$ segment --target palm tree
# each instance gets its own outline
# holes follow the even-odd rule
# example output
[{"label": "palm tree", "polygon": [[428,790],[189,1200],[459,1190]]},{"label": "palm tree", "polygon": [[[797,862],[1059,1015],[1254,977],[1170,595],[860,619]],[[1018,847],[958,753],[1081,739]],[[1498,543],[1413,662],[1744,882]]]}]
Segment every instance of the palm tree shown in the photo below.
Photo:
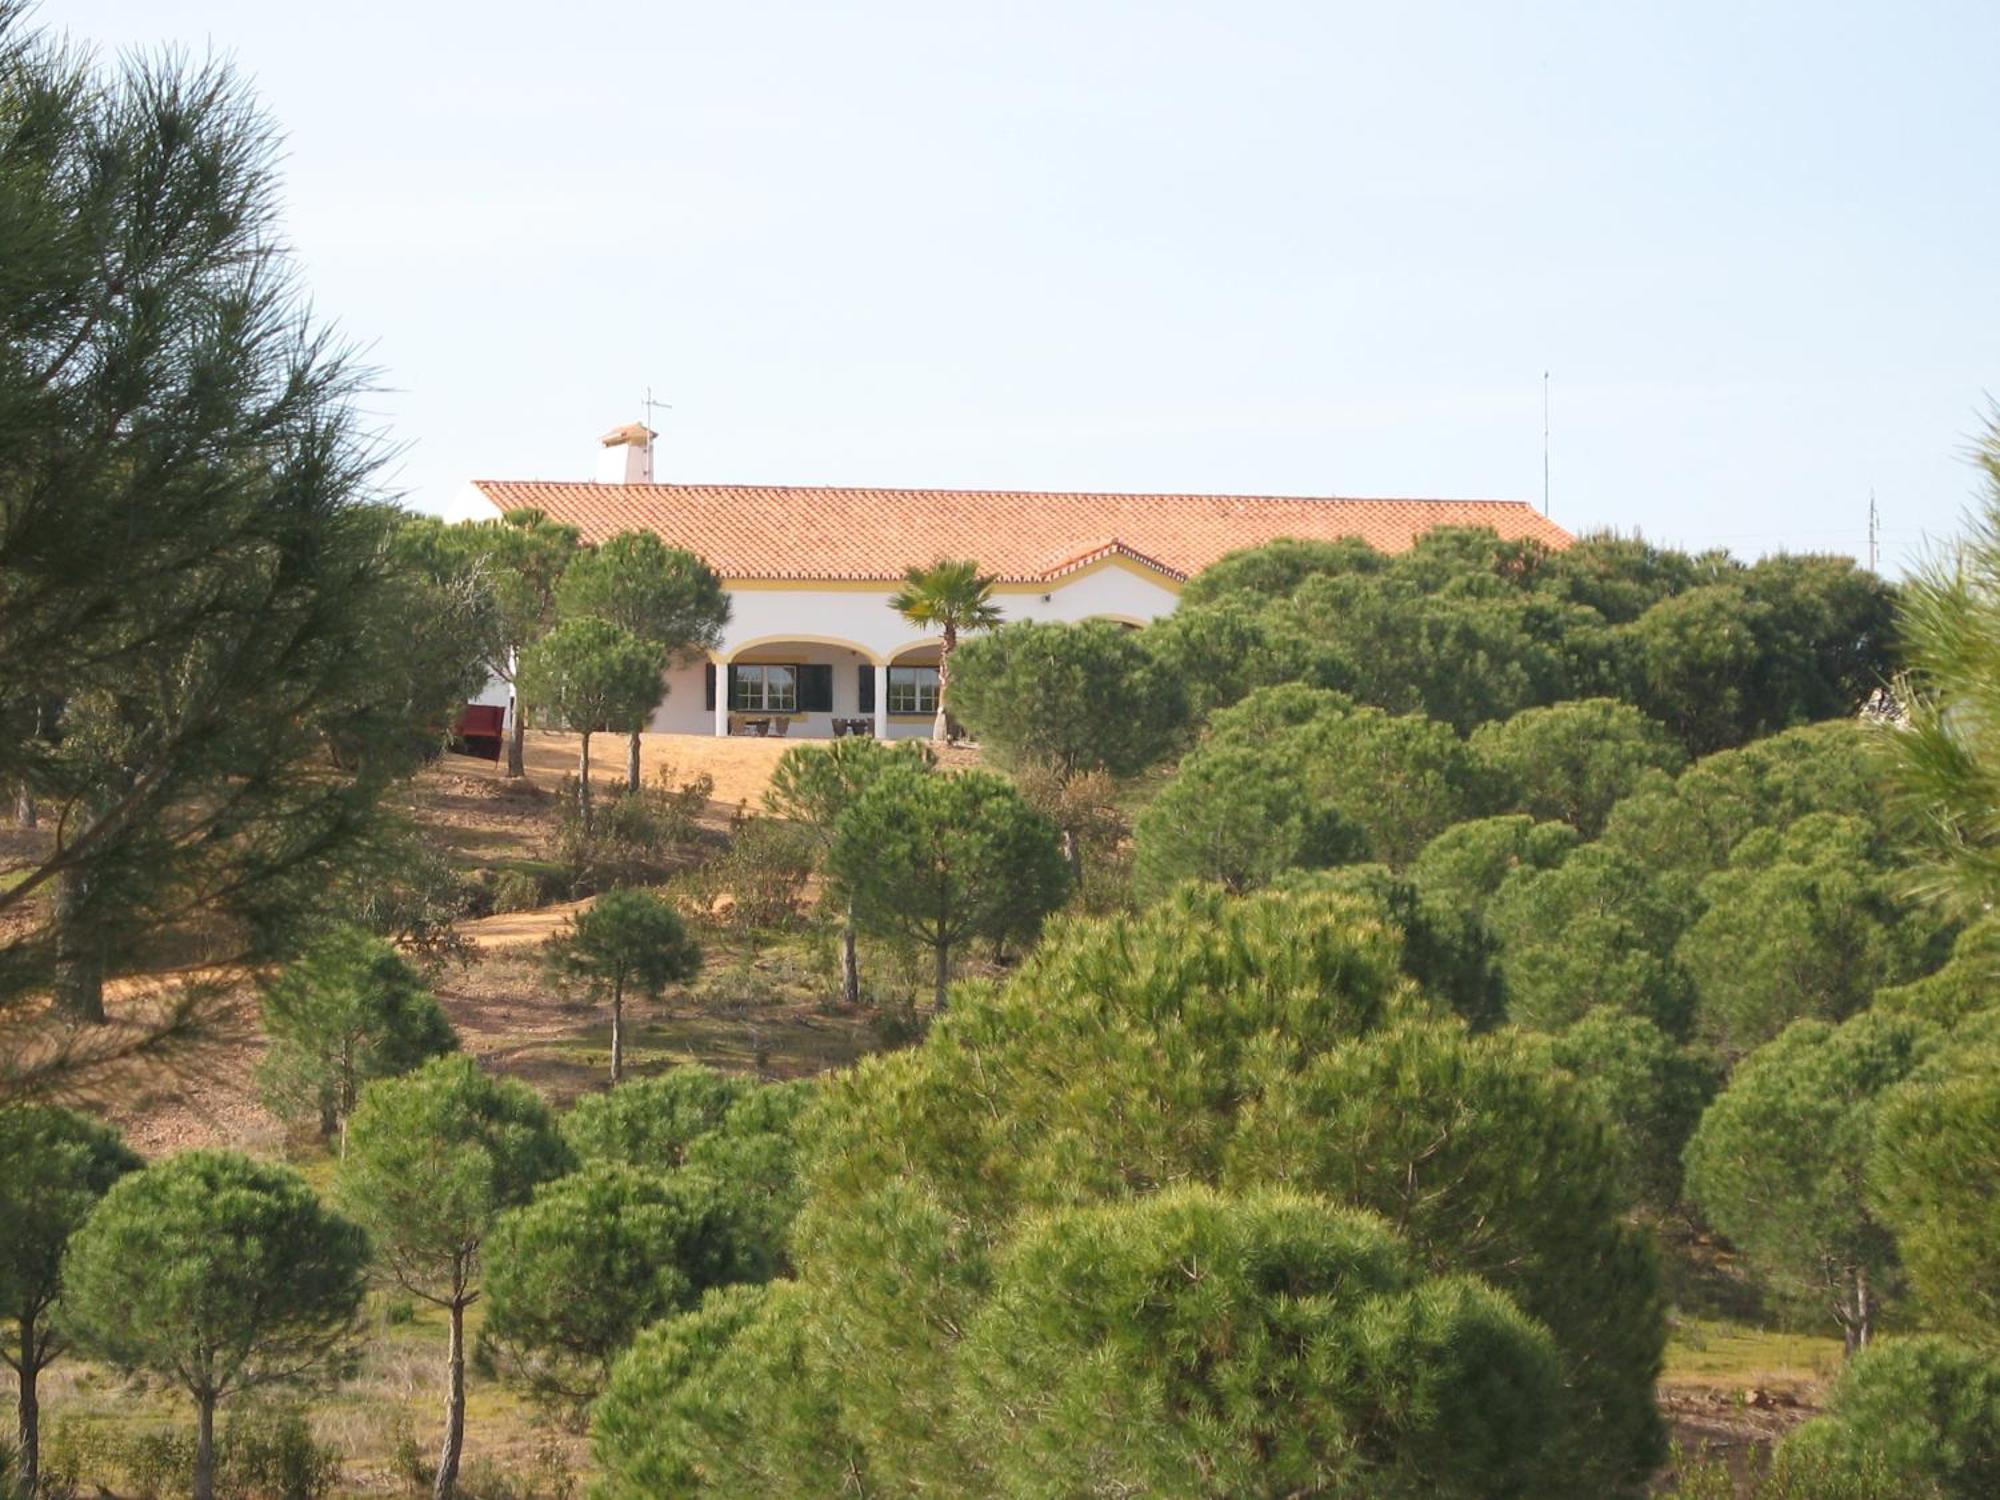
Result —
[{"label": "palm tree", "polygon": [[947,698],[951,657],[961,633],[991,628],[1001,623],[1001,612],[990,598],[994,577],[981,574],[973,560],[939,560],[927,568],[911,567],[905,573],[905,587],[891,598],[890,605],[912,624],[941,633],[937,710],[932,739],[943,742],[949,738]]}]

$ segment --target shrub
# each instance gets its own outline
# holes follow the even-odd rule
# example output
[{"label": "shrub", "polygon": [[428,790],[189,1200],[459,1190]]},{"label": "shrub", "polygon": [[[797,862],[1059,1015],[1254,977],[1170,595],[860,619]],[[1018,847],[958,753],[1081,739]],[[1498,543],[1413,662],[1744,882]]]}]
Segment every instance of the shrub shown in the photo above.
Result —
[{"label": "shrub", "polygon": [[810,830],[778,818],[750,816],[736,822],[726,853],[706,864],[700,888],[713,915],[739,928],[760,929],[789,926],[798,919],[806,887],[818,861],[818,847]]},{"label": "shrub", "polygon": [[[1938,1500],[1984,1500],[2000,1492],[2000,1363],[1990,1354],[1935,1336],[1891,1340],[1863,1351],[1848,1364],[1829,1393],[1825,1414],[1801,1427],[1779,1447],[1774,1474],[1799,1476],[1800,1484],[1785,1494],[1824,1500],[1886,1500],[1890,1497],[1933,1496]],[[1879,1487],[1880,1479],[1893,1475],[1896,1488]],[[1802,1485],[1809,1474],[1818,1487]]]},{"label": "shrub", "polygon": [[582,896],[620,885],[654,884],[666,879],[699,832],[698,819],[713,792],[713,779],[705,773],[676,785],[672,767],[661,766],[652,785],[592,803],[587,815],[574,778],[565,778],[557,794],[555,829],[551,837],[550,856],[563,870],[573,896]]},{"label": "shrub", "polygon": [[496,913],[524,912],[538,909],[547,902],[544,884],[540,877],[528,871],[519,869],[502,870],[492,881],[490,900],[492,911]]},{"label": "shrub", "polygon": [[342,1468],[337,1450],[315,1441],[304,1410],[290,1404],[263,1404],[233,1413],[223,1432],[219,1447],[219,1482],[224,1492],[270,1500],[324,1500],[339,1482]]}]

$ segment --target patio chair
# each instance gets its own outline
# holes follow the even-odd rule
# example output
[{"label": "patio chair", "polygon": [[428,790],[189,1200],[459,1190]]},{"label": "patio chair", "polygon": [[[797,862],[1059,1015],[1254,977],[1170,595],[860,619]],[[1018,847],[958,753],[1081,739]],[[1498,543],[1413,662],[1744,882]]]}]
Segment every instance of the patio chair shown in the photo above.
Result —
[{"label": "patio chair", "polygon": [[791,722],[790,717],[781,715],[774,717],[768,721],[768,734],[777,737],[785,737],[788,733]]}]

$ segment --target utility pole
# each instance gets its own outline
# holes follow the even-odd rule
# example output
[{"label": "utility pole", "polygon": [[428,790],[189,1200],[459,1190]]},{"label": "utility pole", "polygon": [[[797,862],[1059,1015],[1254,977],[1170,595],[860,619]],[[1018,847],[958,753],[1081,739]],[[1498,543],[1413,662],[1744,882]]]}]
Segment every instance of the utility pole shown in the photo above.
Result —
[{"label": "utility pole", "polygon": [[1879,572],[1879,515],[1874,488],[1871,486],[1869,499],[1868,520],[1868,567],[1871,572]]}]

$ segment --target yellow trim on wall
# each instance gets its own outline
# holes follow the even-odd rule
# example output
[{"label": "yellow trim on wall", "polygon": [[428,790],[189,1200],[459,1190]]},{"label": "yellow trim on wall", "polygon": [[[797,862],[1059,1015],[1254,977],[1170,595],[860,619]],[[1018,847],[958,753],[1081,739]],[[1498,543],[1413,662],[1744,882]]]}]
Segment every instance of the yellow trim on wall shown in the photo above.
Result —
[{"label": "yellow trim on wall", "polygon": [[[850,652],[873,665],[884,665],[873,651],[857,642],[847,639],[792,632],[786,632],[752,639],[739,645],[726,657],[717,652],[711,652],[709,658],[712,662],[751,665],[792,665],[801,664],[796,657],[768,654],[782,648],[804,645],[815,645]],[[762,661],[751,661],[746,654],[761,651],[768,653]]]},{"label": "yellow trim on wall", "polygon": [[[1185,585],[1182,580],[1116,553],[1046,581],[1002,581],[992,586],[995,594],[1050,594],[1076,581],[1108,568],[1120,568],[1178,595]],[[835,579],[782,579],[725,577],[722,581],[725,588],[734,591],[847,592],[895,593],[902,586],[900,581]]]}]

